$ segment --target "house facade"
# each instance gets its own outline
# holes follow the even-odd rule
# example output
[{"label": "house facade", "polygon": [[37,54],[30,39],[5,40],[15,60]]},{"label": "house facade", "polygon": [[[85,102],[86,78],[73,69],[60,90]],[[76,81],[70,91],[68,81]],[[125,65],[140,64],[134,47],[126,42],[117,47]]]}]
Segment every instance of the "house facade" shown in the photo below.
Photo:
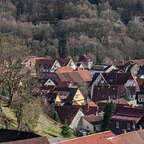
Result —
[{"label": "house facade", "polygon": [[109,126],[110,129],[114,132],[120,134],[118,133],[123,133],[123,131],[129,131],[127,132],[137,130],[141,127],[144,127],[144,110],[141,108],[137,107],[137,109],[135,106],[135,108],[127,106],[122,106],[124,107],[118,107],[118,108],[115,115],[112,116],[111,119]]}]

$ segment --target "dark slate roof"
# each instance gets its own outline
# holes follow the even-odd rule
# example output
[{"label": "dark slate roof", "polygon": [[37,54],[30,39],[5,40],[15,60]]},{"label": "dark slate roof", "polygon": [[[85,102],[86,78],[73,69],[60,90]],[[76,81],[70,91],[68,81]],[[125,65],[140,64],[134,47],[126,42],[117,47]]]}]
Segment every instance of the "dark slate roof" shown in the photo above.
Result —
[{"label": "dark slate roof", "polygon": [[101,71],[105,71],[111,67],[111,65],[95,65],[90,69],[92,70]]},{"label": "dark slate roof", "polygon": [[58,73],[51,72],[47,72],[45,73],[41,73],[37,76],[38,78],[39,79],[46,80],[50,79],[56,83],[57,85],[60,81],[60,79],[58,75],[56,74]]},{"label": "dark slate roof", "polygon": [[127,121],[135,121],[136,123],[140,122],[138,121],[141,120],[144,115],[144,109],[137,107],[134,108],[126,106],[122,106],[124,107],[119,107],[117,110],[115,115],[111,117],[113,118],[110,119],[115,119]]},{"label": "dark slate roof", "polygon": [[79,62],[88,62],[90,60],[88,56],[84,55],[79,58]]},{"label": "dark slate roof", "polygon": [[102,74],[106,81],[111,85],[124,85],[129,78],[129,74],[127,73],[106,73]]},{"label": "dark slate roof", "polygon": [[34,138],[30,139],[17,141],[10,142],[4,143],[7,144],[49,144],[48,139],[45,137],[37,137],[39,138]]},{"label": "dark slate roof", "polygon": [[119,97],[121,92],[124,87],[125,86],[113,85],[111,86],[94,86],[92,99],[95,103],[96,102],[104,100],[108,100],[109,98],[114,99],[120,98]]},{"label": "dark slate roof", "polygon": [[63,125],[66,121],[67,124],[71,124],[71,123],[78,112],[80,108],[79,107],[65,106],[56,106],[55,108],[59,116],[61,123],[63,123]]},{"label": "dark slate roof", "polygon": [[54,59],[45,58],[43,59],[37,59],[36,61],[36,65],[40,65],[38,66],[42,65],[45,69],[51,69],[56,60]]},{"label": "dark slate roof", "polygon": [[57,61],[59,62],[61,66],[67,66],[67,65],[71,59],[72,58],[58,58],[55,60],[59,60]]},{"label": "dark slate roof", "polygon": [[21,140],[35,138],[39,138],[40,136],[36,134],[30,132],[26,132],[14,130],[0,129],[0,142],[8,142],[12,141]]},{"label": "dark slate roof", "polygon": [[140,92],[144,92],[144,79],[140,79],[138,78],[136,79],[137,85],[137,87]]}]

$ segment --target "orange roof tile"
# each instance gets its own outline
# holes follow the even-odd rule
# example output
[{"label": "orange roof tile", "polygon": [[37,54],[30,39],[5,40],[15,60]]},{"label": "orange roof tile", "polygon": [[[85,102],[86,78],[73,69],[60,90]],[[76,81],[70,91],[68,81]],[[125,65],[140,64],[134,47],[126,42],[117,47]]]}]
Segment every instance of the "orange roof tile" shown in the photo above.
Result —
[{"label": "orange roof tile", "polygon": [[90,135],[77,138],[70,140],[69,140],[62,142],[56,143],[59,144],[112,144],[106,139],[114,136],[115,136],[112,132],[108,131],[104,132],[103,132],[95,134]]},{"label": "orange roof tile", "polygon": [[68,66],[63,66],[65,67],[61,67],[56,70],[60,73],[71,72],[73,71],[72,67]]},{"label": "orange roof tile", "polygon": [[90,107],[98,107],[93,101],[89,101],[88,103],[87,101],[87,105]]},{"label": "orange roof tile", "polygon": [[92,80],[90,74],[91,73],[87,70],[79,70],[78,72],[80,76],[81,76],[84,81],[91,81]]}]

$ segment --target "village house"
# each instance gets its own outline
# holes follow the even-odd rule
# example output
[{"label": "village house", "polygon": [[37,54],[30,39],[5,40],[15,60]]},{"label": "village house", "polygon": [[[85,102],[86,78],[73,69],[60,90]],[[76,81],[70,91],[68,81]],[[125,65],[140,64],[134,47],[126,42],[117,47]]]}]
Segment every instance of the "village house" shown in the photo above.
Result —
[{"label": "village house", "polygon": [[117,66],[119,70],[123,70],[124,72],[134,74],[132,75],[137,76],[139,71],[144,64],[144,60],[143,59],[141,60],[133,60],[123,61],[117,62],[113,62],[113,65]]},{"label": "village house", "polygon": [[90,73],[92,77],[93,77],[95,73],[109,73],[113,71],[119,69],[114,65],[92,65],[94,66],[90,69]]},{"label": "village house", "polygon": [[137,130],[141,127],[144,127],[144,109],[143,109],[139,107],[122,106],[122,107],[119,106],[116,111],[115,116],[114,114],[111,118],[110,124],[109,122],[109,127],[114,133],[119,134],[124,132],[122,131],[129,131],[127,132]]},{"label": "village house", "polygon": [[90,83],[92,79],[91,79],[89,71],[85,70],[77,70],[79,71],[65,72],[61,73],[57,73],[58,76],[61,82],[67,82],[75,84],[73,85],[83,84],[84,83],[89,84]]},{"label": "village house", "polygon": [[59,66],[60,67],[61,67],[60,63],[55,59],[53,59],[50,57],[31,57],[33,58],[29,58],[25,60],[22,64],[24,65],[24,71],[28,71],[30,72],[32,76],[36,76],[38,74],[36,73],[43,72],[55,72]]},{"label": "village house", "polygon": [[62,87],[57,87],[52,91],[54,92],[49,93],[48,99],[53,99],[50,101],[54,100],[52,101],[57,105],[67,105],[65,104],[74,105],[83,105],[85,102],[85,98],[81,92],[78,88],[74,88]]},{"label": "village house", "polygon": [[84,69],[89,70],[92,68],[93,64],[93,62],[88,56],[84,55],[80,57],[79,56],[78,64],[78,66],[80,66],[80,65],[79,64],[82,64],[82,65],[81,65],[82,68],[82,66],[83,65],[83,66]]},{"label": "village house", "polygon": [[70,67],[74,70],[76,70],[77,67],[75,63],[71,57],[67,57],[69,58],[57,58],[56,60],[60,63],[61,67]]},{"label": "village house", "polygon": [[103,118],[103,112],[100,113],[96,112],[96,114],[92,114],[84,116],[82,119],[82,123],[84,123],[86,121],[90,123],[93,127],[93,131],[98,132],[100,132],[102,130]]},{"label": "village house", "polygon": [[95,102],[97,102],[103,100],[115,99],[122,98],[123,96],[124,85],[127,81],[129,78],[129,74],[125,73],[115,73],[111,72],[113,73],[97,73],[95,74],[91,83],[91,99]]},{"label": "village house", "polygon": [[77,132],[81,132],[79,131],[82,130],[86,132],[93,132],[97,130],[98,131],[99,131],[101,119],[100,118],[100,114],[97,113],[98,108],[96,104],[92,102],[88,102],[87,104],[83,105],[72,105],[56,106],[55,108],[58,114],[60,119],[63,124],[66,122],[69,126],[72,129]]}]

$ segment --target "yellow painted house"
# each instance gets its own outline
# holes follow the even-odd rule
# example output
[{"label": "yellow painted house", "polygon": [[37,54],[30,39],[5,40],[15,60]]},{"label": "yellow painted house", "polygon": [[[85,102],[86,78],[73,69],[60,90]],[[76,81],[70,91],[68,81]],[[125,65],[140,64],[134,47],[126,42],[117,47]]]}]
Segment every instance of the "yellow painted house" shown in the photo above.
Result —
[{"label": "yellow painted house", "polygon": [[66,104],[79,105],[83,105],[85,103],[85,99],[83,95],[79,89],[77,88],[71,88],[59,87],[55,89],[54,93],[56,93],[55,104],[62,105]]}]

